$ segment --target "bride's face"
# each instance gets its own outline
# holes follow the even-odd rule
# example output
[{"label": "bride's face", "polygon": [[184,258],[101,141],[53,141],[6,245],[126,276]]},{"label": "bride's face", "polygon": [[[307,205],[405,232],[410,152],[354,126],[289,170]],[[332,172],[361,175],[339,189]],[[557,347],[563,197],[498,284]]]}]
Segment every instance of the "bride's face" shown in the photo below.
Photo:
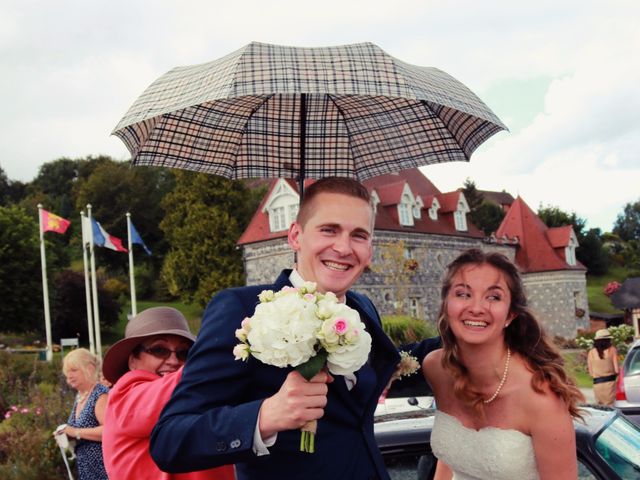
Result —
[{"label": "bride's face", "polygon": [[511,298],[510,290],[502,272],[489,264],[469,265],[462,267],[454,277],[446,299],[447,318],[451,329],[458,342],[472,344],[503,341],[505,327],[515,316],[510,312]]}]

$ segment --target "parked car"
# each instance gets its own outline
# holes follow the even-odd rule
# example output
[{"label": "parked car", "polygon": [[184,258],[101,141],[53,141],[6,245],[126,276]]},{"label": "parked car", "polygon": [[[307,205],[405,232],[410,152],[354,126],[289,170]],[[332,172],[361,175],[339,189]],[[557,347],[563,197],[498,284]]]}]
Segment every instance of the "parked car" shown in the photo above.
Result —
[{"label": "parked car", "polygon": [[[632,423],[616,409],[592,406],[582,408],[586,422],[578,420],[574,421],[576,432],[579,480],[629,480],[640,479],[640,428]],[[429,409],[386,415],[380,415],[375,418],[375,435],[392,480],[425,480],[432,479],[435,472],[436,461],[430,446],[430,437],[433,424],[433,410]]]},{"label": "parked car", "polygon": [[636,340],[631,346],[620,369],[616,389],[616,398],[614,406],[629,415],[640,415],[640,340]]}]

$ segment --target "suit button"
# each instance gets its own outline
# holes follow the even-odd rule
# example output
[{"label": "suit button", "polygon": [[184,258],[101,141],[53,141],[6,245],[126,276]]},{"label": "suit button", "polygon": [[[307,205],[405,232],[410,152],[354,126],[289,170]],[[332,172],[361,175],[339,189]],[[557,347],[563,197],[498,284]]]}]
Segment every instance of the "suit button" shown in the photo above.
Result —
[{"label": "suit button", "polygon": [[222,441],[218,441],[216,444],[216,450],[219,452],[225,452],[227,449],[227,445],[226,443]]},{"label": "suit button", "polygon": [[230,442],[230,446],[232,449],[236,449],[240,447],[241,445],[241,441],[238,439],[234,439],[234,440]]}]

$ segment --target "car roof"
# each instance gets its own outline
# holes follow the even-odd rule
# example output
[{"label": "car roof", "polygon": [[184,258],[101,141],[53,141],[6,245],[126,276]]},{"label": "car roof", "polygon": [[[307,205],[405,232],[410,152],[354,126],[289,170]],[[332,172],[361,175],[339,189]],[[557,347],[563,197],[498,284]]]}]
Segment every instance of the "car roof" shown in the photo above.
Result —
[{"label": "car roof", "polygon": [[[402,431],[404,435],[408,436],[430,434],[433,425],[435,409],[424,409],[415,411],[379,415],[374,419],[375,425],[376,436],[384,437]],[[574,419],[574,426],[577,434],[591,436],[599,431],[616,417],[620,414],[613,408],[595,405],[585,405],[580,407],[580,411],[583,416],[582,420],[578,418]]]}]

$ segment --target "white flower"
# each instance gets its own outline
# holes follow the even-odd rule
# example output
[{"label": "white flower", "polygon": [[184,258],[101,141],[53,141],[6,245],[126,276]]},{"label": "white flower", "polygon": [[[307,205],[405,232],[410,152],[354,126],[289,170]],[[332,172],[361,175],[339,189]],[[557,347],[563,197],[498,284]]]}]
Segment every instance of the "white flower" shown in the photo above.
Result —
[{"label": "white flower", "polygon": [[236,360],[247,360],[250,354],[249,345],[248,345],[244,343],[240,343],[235,346],[233,350],[233,353]]},{"label": "white flower", "polygon": [[370,335],[365,329],[362,323],[362,328],[353,330],[354,335],[351,342],[337,347],[334,351],[329,353],[327,361],[327,367],[332,374],[339,375],[344,375],[351,374],[360,369],[366,362],[371,349],[372,340]]},{"label": "white flower", "polygon": [[331,373],[339,375],[351,374],[359,369],[366,363],[371,347],[371,336],[366,332],[364,323],[360,319],[358,312],[344,304],[330,301],[325,299],[321,307],[330,313],[330,317],[324,321],[318,335],[322,347],[329,353],[327,363],[328,368]]},{"label": "white flower", "polygon": [[310,302],[301,297],[297,290],[290,289],[284,292],[277,292],[273,301],[259,304],[249,322],[250,330],[247,337],[253,355],[264,363],[278,367],[297,366],[303,363],[316,354],[314,347],[316,343],[316,331],[320,326],[320,322],[315,313],[316,307],[315,302]]},{"label": "white flower", "polygon": [[258,296],[260,302],[264,303],[269,302],[273,300],[275,295],[273,291],[271,290],[263,290]]}]

